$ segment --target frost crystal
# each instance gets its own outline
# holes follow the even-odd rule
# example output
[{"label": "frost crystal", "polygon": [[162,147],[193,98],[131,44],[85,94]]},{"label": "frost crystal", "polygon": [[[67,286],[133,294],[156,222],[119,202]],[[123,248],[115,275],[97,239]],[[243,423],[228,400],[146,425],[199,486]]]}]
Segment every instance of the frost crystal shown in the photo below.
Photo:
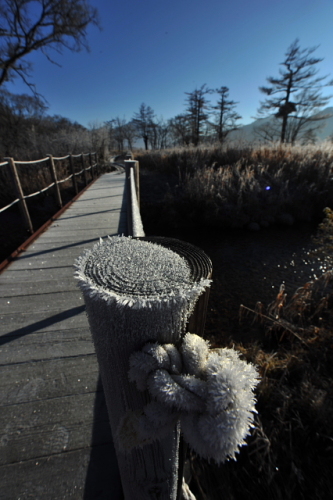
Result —
[{"label": "frost crystal", "polygon": [[[241,360],[237,352],[231,349],[218,349],[210,350],[207,342],[196,335],[187,333],[180,349],[181,359],[174,363],[175,353],[171,345],[146,344],[141,351],[133,353],[130,358],[129,380],[136,382],[139,390],[147,389],[156,402],[156,406],[147,407],[141,415],[131,419],[129,412],[126,416],[128,435],[140,435],[142,441],[127,440],[123,445],[141,445],[150,438],[155,439],[159,437],[159,427],[163,435],[169,418],[172,423],[176,412],[179,417],[184,438],[197,453],[208,459],[213,459],[218,463],[230,458],[235,459],[235,454],[244,443],[251,427],[255,410],[255,400],[253,392],[258,380],[256,370],[254,366]],[[162,424],[161,414],[163,406],[165,414]],[[124,429],[123,422],[119,429]]]},{"label": "frost crystal", "polygon": [[114,300],[121,305],[135,308],[152,307],[162,304],[166,301],[179,301],[196,299],[204,289],[210,284],[210,280],[202,280],[193,283],[189,266],[184,258],[171,250],[156,244],[127,237],[121,237],[115,236],[101,241],[76,261],[76,277],[82,290],[88,292],[91,297],[97,295],[108,302]]}]

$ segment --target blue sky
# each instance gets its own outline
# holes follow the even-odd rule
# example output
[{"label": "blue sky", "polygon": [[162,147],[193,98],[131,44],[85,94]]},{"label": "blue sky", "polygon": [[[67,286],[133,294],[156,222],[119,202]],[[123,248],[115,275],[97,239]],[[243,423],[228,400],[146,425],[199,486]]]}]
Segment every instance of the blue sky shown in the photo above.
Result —
[{"label": "blue sky", "polygon": [[[320,45],[314,56],[325,58],[318,66],[320,76],[333,73],[333,0],[97,0],[89,0],[91,4],[99,9],[102,31],[93,26],[88,29],[89,52],[72,53],[68,51],[52,56],[62,67],[51,64],[41,53],[37,52],[29,57],[34,66],[31,79],[49,104],[48,114],[58,114],[85,125],[100,124],[117,116],[130,120],[142,102],[152,107],[158,117],[170,118],[185,111],[185,92],[190,92],[204,84],[211,88],[228,86],[230,90],[229,98],[239,102],[236,110],[243,117],[242,124],[250,123],[256,114],[259,103],[264,97],[257,88],[266,84],[266,76],[278,76],[279,65],[289,45],[298,37],[302,48]],[[7,85],[8,90],[18,93],[29,93],[27,87],[18,80],[13,84]],[[324,90],[324,95],[333,94],[333,87]]]}]

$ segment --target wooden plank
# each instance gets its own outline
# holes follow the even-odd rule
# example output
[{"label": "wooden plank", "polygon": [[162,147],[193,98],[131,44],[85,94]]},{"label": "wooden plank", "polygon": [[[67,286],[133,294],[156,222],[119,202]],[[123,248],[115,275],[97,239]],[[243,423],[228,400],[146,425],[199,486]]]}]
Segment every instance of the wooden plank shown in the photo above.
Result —
[{"label": "wooden plank", "polygon": [[73,276],[73,266],[76,258],[82,254],[84,249],[76,249],[72,252],[65,250],[58,255],[58,252],[54,253],[34,254],[28,254],[17,261],[16,260],[15,270],[51,268],[55,268],[62,267],[72,268],[71,276]]},{"label": "wooden plank", "polygon": [[75,290],[76,291],[65,291],[54,293],[48,293],[36,295],[28,295],[0,298],[0,307],[4,314],[13,314],[17,312],[29,311],[32,317],[35,312],[48,311],[56,311],[60,312],[64,310],[64,307],[69,308],[77,307],[84,304],[83,298],[80,292]]},{"label": "wooden plank", "polygon": [[[47,268],[48,267],[42,268],[35,268],[31,266],[27,266],[27,268],[17,268],[15,264],[17,262],[13,262],[6,270],[6,277],[8,277],[12,280],[18,280],[27,281],[32,280],[34,275],[39,275],[41,280],[42,279],[46,280],[51,279],[58,279],[67,278],[70,274],[70,269],[74,274],[74,269],[72,265],[68,264],[67,266]],[[1,274],[1,285],[5,278]]]},{"label": "wooden plank", "polygon": [[[59,283],[66,282],[71,282],[76,283],[77,280],[70,276],[67,275],[63,276],[50,276],[46,269],[29,270],[31,271],[24,273],[24,271],[20,274],[13,269],[13,272],[9,272],[9,268],[6,269],[6,273],[1,276],[0,289],[4,291],[4,295],[6,293],[6,289],[11,289],[9,288],[22,285],[22,294],[26,294],[24,288],[28,286],[31,283],[45,282],[46,284],[50,281],[59,282]],[[17,278],[14,281],[13,277]],[[74,268],[73,273],[74,275]]]},{"label": "wooden plank", "polygon": [[105,224],[112,224],[112,215],[119,215],[121,211],[118,206],[104,211],[102,213],[98,212],[94,213],[94,215],[89,215],[85,212],[75,212],[70,213],[65,217],[58,219],[57,226],[54,227],[77,225],[78,227],[82,226],[83,227],[91,225],[94,227],[93,224],[98,223],[99,227],[105,228]]},{"label": "wooden plank", "polygon": [[[35,457],[41,457],[50,456],[66,450],[73,450],[86,447],[95,444],[102,444],[105,437],[105,428],[110,428],[107,411],[103,396],[98,392],[94,391],[86,394],[77,394],[64,397],[5,406],[1,407],[0,422],[2,433],[0,456],[0,464],[2,465],[31,459]],[[101,431],[95,438],[94,443],[92,443],[92,433],[93,425],[98,426]],[[98,408],[98,412],[94,412],[95,403]]]},{"label": "wooden plank", "polygon": [[23,281],[15,282],[14,283],[12,279],[8,279],[5,287],[3,282],[0,286],[0,297],[4,297],[9,298],[13,296],[19,297],[17,296],[40,294],[40,290],[42,289],[44,293],[50,293],[66,291],[73,291],[78,290],[77,284],[75,279],[71,278],[65,278],[58,280],[50,280],[30,281],[30,280],[25,283]]},{"label": "wooden plank", "polygon": [[32,499],[37,500],[62,500],[66,499],[79,500],[85,499],[89,500],[98,499],[123,500],[118,468],[112,443],[110,442],[99,446],[89,447],[69,452],[64,452],[45,458],[39,458],[0,467],[1,483],[0,500]]},{"label": "wooden plank", "polygon": [[42,312],[38,311],[32,316],[29,311],[17,313],[1,314],[0,318],[1,322],[1,330],[0,343],[8,336],[19,336],[21,337],[32,333],[58,330],[58,331],[66,329],[87,327],[88,322],[85,313],[85,307],[83,304],[79,306],[70,308],[63,308],[60,312],[54,311]]},{"label": "wooden plank", "polygon": [[[72,240],[73,244],[80,243],[86,241],[90,239],[97,239],[104,236],[114,235],[118,235],[118,226],[104,226],[104,228],[100,228],[94,225],[90,227],[86,226],[84,229],[78,228],[73,233],[73,230],[69,228],[65,227],[60,230],[57,228],[48,235],[49,240],[62,241],[68,242]],[[67,238],[72,234],[72,238]]]},{"label": "wooden plank", "polygon": [[43,331],[20,336],[15,334],[15,330],[12,335],[0,337],[0,365],[5,366],[10,364],[19,363],[36,362],[44,360],[57,359],[63,359],[74,356],[89,355],[93,355],[95,351],[88,324],[81,328],[52,330],[48,331]]},{"label": "wooden plank", "polygon": [[94,237],[90,239],[79,240],[76,242],[72,240],[67,242],[62,243],[62,242],[55,238],[51,238],[46,241],[41,241],[37,244],[31,245],[20,255],[20,258],[24,257],[25,255],[30,253],[32,254],[40,252],[55,252],[55,251],[68,249],[79,250],[88,246],[92,246],[99,238],[98,237]]},{"label": "wooden plank", "polygon": [[31,361],[5,365],[1,369],[3,378],[0,395],[0,405],[5,406],[36,401],[46,399],[58,398],[78,394],[84,394],[96,391],[99,372],[97,360],[95,354],[90,355],[78,356],[58,359]]}]

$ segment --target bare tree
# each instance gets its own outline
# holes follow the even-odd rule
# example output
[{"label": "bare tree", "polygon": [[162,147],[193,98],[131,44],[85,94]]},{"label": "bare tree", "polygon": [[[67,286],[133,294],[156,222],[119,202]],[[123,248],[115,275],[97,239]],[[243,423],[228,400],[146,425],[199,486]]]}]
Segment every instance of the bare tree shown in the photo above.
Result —
[{"label": "bare tree", "polygon": [[118,151],[123,151],[124,149],[125,134],[125,130],[126,120],[119,117],[114,118],[116,119],[110,120],[113,125],[113,137],[117,144],[117,147]]},{"label": "bare tree", "polygon": [[91,150],[91,132],[79,124],[59,115],[49,116],[45,114],[46,107],[42,99],[35,95],[22,95],[12,94],[4,89],[0,89],[0,156],[13,156],[17,159],[33,160],[44,156],[49,153],[60,156],[66,153],[78,153]]},{"label": "bare tree", "polygon": [[186,115],[188,118],[191,130],[191,140],[194,146],[198,145],[200,141],[202,129],[203,124],[208,118],[209,101],[207,100],[206,95],[212,92],[210,89],[206,88],[206,83],[199,88],[201,89],[196,89],[190,93],[186,92],[187,98],[187,102]]},{"label": "bare tree", "polygon": [[235,108],[238,103],[232,100],[229,100],[229,87],[223,86],[215,90],[219,95],[219,99],[217,103],[213,108],[215,110],[216,122],[211,124],[216,132],[217,137],[218,141],[222,144],[225,140],[227,136],[230,132],[238,129],[240,127],[236,122],[242,118],[235,110]]},{"label": "bare tree", "polygon": [[50,54],[50,49],[60,53],[65,48],[76,52],[84,48],[88,48],[86,37],[88,25],[93,24],[98,25],[97,10],[89,5],[86,0],[0,0],[0,86],[19,75],[35,92],[34,85],[28,82],[31,70],[31,64],[24,59],[30,53],[40,49],[50,61],[54,62]]},{"label": "bare tree", "polygon": [[157,120],[156,124],[157,144],[157,148],[160,149],[164,149],[168,147],[169,145],[170,132],[169,123],[167,122],[161,117],[161,118]]},{"label": "bare tree", "polygon": [[88,123],[89,130],[90,134],[91,147],[93,151],[98,153],[99,157],[107,158],[109,154],[109,133],[107,125],[101,123],[96,120]]},{"label": "bare tree", "polygon": [[191,132],[190,128],[189,119],[187,115],[183,114],[180,114],[169,120],[169,127],[173,140],[174,145],[190,145],[191,139]]},{"label": "bare tree", "polygon": [[151,142],[152,133],[154,133],[154,121],[155,115],[153,109],[149,106],[144,103],[142,103],[140,107],[138,112],[134,114],[133,122],[137,129],[139,137],[143,139],[146,151],[148,149],[148,143]]},{"label": "bare tree", "polygon": [[124,138],[126,139],[128,149],[131,150],[133,149],[133,145],[135,140],[138,136],[136,128],[133,122],[132,121],[126,123],[123,129]]},{"label": "bare tree", "polygon": [[321,91],[324,86],[333,85],[333,80],[325,84],[323,82],[328,76],[316,77],[318,70],[315,66],[324,59],[312,57],[313,52],[319,47],[300,49],[298,38],[287,49],[285,56],[285,60],[280,65],[284,67],[279,70],[280,77],[267,77],[270,87],[260,87],[260,91],[269,96],[261,105],[258,111],[259,117],[267,116],[270,111],[275,110],[275,118],[279,120],[280,126],[280,139],[281,143],[288,142],[294,142],[299,134],[303,129],[308,127],[311,122],[323,120],[328,117],[323,115],[319,116],[313,116],[329,102],[331,96],[323,97]]},{"label": "bare tree", "polygon": [[36,146],[36,129],[47,108],[38,96],[30,96],[25,94],[19,95],[13,94],[1,88],[0,93],[0,155],[5,156],[17,156],[18,152],[23,152],[29,157],[32,155]]}]

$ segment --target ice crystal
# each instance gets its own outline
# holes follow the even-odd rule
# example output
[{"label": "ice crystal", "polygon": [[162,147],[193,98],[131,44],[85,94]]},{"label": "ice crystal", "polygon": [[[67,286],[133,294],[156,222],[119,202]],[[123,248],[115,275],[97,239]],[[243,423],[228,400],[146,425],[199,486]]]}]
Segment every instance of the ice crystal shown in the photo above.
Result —
[{"label": "ice crystal", "polygon": [[[218,349],[210,350],[207,342],[196,335],[187,333],[180,348],[181,360],[177,357],[177,364],[171,361],[176,356],[170,345],[146,344],[142,350],[131,354],[129,379],[136,382],[140,390],[147,389],[157,403],[157,407],[151,406],[148,413],[146,409],[139,418],[126,417],[131,423],[131,434],[135,428],[140,429],[143,441],[147,439],[151,428],[151,439],[159,438],[159,427],[163,435],[169,418],[172,423],[176,412],[179,416],[184,437],[187,442],[197,453],[206,458],[213,459],[218,463],[230,458],[235,458],[235,454],[244,443],[250,430],[255,410],[255,399],[253,391],[257,383],[257,373],[254,366],[240,359],[238,353],[232,349]],[[148,431],[147,435],[142,432],[143,427]],[[165,415],[161,417],[162,407]],[[172,351],[172,356],[167,355]]]}]

